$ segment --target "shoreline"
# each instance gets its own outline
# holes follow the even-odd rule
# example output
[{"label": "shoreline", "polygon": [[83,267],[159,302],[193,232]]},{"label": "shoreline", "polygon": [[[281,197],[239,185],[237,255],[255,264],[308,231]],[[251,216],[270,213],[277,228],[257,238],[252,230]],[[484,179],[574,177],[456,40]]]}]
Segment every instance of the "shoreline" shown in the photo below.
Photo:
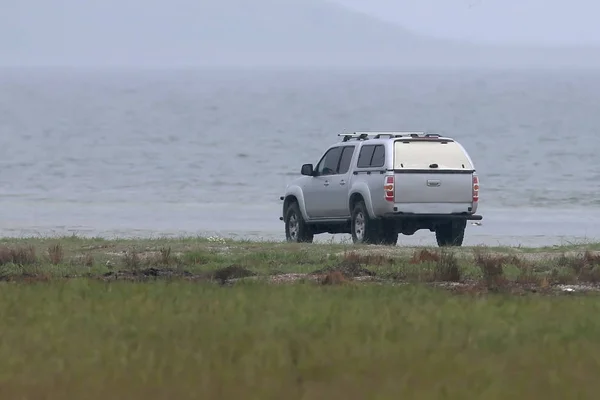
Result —
[{"label": "shoreline", "polygon": [[[0,246],[5,245],[31,244],[37,246],[52,242],[64,243],[70,246],[85,245],[91,245],[95,243],[103,243],[107,246],[146,246],[167,245],[179,247],[198,245],[211,247],[219,244],[232,246],[232,248],[247,248],[278,247],[307,248],[314,247],[318,249],[353,249],[363,251],[372,250],[376,252],[384,251],[395,253],[425,249],[435,250],[440,248],[435,244],[421,244],[401,243],[404,236],[400,235],[398,244],[393,246],[373,245],[356,245],[352,243],[349,235],[329,235],[315,236],[315,243],[289,243],[283,238],[270,238],[256,237],[250,238],[215,235],[169,234],[156,234],[147,236],[123,235],[102,236],[69,234],[25,235],[18,236],[6,235],[0,235]],[[585,240],[566,240],[561,244],[550,244],[538,246],[512,245],[489,245],[483,244],[467,245],[445,248],[461,253],[470,252],[476,249],[484,249],[509,253],[544,253],[573,252],[589,250],[600,250],[600,240]],[[334,236],[348,236],[340,240],[335,240]]]},{"label": "shoreline", "polygon": [[[107,240],[173,240],[215,237],[236,241],[248,241],[257,243],[286,241],[282,223],[280,227],[277,220],[276,228],[264,227],[256,230],[244,229],[215,229],[190,230],[192,229],[154,229],[149,226],[134,229],[129,227],[124,227],[120,229],[96,228],[77,226],[71,227],[67,226],[35,228],[26,229],[5,227],[0,229],[0,238],[20,240],[29,238],[60,239],[74,236],[89,239],[101,238]],[[489,247],[523,247],[534,248],[565,247],[600,242],[600,233],[586,231],[579,234],[572,232],[559,235],[552,231],[548,234],[542,234],[534,230],[528,231],[517,226],[513,232],[497,227],[492,231],[484,223],[484,227],[468,225],[463,246],[468,247],[484,246]],[[410,236],[399,235],[398,247],[436,247],[435,237],[432,232],[421,230]],[[353,243],[349,234],[322,234],[315,236],[315,244],[326,244],[330,243],[347,244]]]},{"label": "shoreline", "polygon": [[[242,207],[239,213],[231,214],[231,204],[172,204],[164,203],[143,205],[139,204],[120,204],[118,208],[108,204],[87,204],[45,203],[42,208],[36,208],[38,203],[16,204],[12,202],[2,202],[4,214],[0,237],[55,237],[75,235],[89,237],[103,237],[107,239],[169,237],[175,239],[184,236],[217,236],[241,240],[262,241],[284,241],[284,224],[279,220],[280,204],[262,204]],[[600,241],[600,227],[593,222],[600,214],[597,210],[511,209],[487,208],[481,212],[485,216],[481,226],[467,225],[464,245],[544,247],[550,245],[566,245],[572,242]],[[419,231],[410,236],[400,235],[398,242],[400,246],[435,246],[435,237],[430,231]],[[340,242],[349,241],[350,235],[321,234],[314,239],[320,243],[332,241]],[[32,206],[36,211],[31,213]]]}]

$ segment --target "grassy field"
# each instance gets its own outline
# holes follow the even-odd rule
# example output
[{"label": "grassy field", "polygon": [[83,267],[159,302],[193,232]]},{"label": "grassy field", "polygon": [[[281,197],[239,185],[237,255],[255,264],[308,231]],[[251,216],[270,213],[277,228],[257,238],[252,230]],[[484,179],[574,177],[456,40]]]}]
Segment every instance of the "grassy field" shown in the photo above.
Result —
[{"label": "grassy field", "polygon": [[235,242],[218,239],[101,240],[70,237],[50,239],[2,239],[0,247],[0,399],[195,399],[398,399],[466,399],[597,398],[600,342],[600,302],[594,291],[569,293],[558,289],[566,283],[593,288],[600,279],[598,245],[586,244],[540,249],[500,248],[464,248],[449,250],[394,247]]}]

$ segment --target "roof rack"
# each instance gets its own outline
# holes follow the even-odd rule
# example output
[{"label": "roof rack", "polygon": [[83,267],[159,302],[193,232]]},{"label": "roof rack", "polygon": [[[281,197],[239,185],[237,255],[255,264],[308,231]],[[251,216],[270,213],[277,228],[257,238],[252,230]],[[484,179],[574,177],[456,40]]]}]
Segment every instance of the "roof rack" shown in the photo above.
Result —
[{"label": "roof rack", "polygon": [[339,133],[338,136],[343,137],[343,143],[351,139],[362,140],[368,140],[369,138],[378,139],[384,136],[389,136],[390,138],[409,137],[416,138],[423,137],[430,138],[437,137],[441,137],[441,135],[432,133],[428,133],[415,131],[390,131],[386,132],[359,132],[343,133]]}]

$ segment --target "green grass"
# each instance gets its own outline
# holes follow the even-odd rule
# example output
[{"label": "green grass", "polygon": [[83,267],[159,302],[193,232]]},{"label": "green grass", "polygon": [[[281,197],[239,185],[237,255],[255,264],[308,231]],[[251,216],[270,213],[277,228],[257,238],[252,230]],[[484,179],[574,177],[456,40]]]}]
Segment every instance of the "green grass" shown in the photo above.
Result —
[{"label": "green grass", "polygon": [[[182,251],[196,248],[215,249],[223,248],[263,250],[268,251],[275,249],[281,250],[302,248],[312,252],[315,248],[319,252],[338,251],[357,248],[369,248],[373,246],[357,246],[350,243],[329,243],[305,245],[297,245],[273,241],[249,241],[215,237],[195,237],[132,239],[107,239],[99,237],[88,238],[72,235],[74,236],[40,237],[28,237],[20,238],[6,237],[0,238],[0,245],[31,245],[40,250],[45,250],[49,245],[60,242],[67,251],[85,251],[96,252],[103,249],[113,249],[119,251],[134,248],[143,251],[167,246],[172,247],[174,251]],[[532,247],[516,246],[512,247],[502,246],[486,246],[485,248],[492,252],[516,254],[525,253],[554,253],[580,251],[587,250],[600,251],[600,241],[589,241],[587,242],[566,242],[561,245],[557,245],[538,247]],[[395,251],[421,249],[425,247],[411,247],[402,246],[402,235],[399,240],[400,245],[395,247]],[[464,251],[472,251],[475,247],[460,247]]]},{"label": "green grass", "polygon": [[596,398],[600,389],[598,355],[600,351],[600,303],[594,296],[461,296],[420,286],[362,285],[321,286],[313,284],[269,285],[249,283],[223,288],[209,283],[157,282],[150,284],[109,283],[81,279],[40,284],[0,284],[0,397],[10,399],[276,399],[534,399]]},{"label": "green grass", "polygon": [[[553,296],[559,283],[600,283],[600,256],[594,243],[539,249],[513,248],[420,248],[326,244],[304,245],[191,238],[139,240],[64,238],[0,238],[0,398],[15,399],[359,399],[465,399],[596,398],[598,390],[600,321],[598,296],[588,295]],[[303,279],[287,285],[265,284],[264,279],[291,273],[310,274],[320,270],[317,282]],[[219,277],[231,270],[254,274],[259,280],[241,280],[230,286],[217,284]],[[460,289],[439,289],[425,284],[432,282],[460,282]],[[375,275],[376,282],[351,281],[354,273]],[[171,278],[143,278],[150,271],[168,273]]]}]

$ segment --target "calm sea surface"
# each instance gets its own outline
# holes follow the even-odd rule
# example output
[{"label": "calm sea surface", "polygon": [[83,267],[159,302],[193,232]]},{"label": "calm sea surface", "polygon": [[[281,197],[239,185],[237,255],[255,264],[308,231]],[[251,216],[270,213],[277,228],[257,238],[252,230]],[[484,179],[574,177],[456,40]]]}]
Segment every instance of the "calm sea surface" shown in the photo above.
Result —
[{"label": "calm sea surface", "polygon": [[[456,137],[470,153],[480,174],[482,226],[468,226],[466,244],[509,244],[540,245],[600,239],[600,73],[577,71],[549,72],[521,71],[208,71],[144,71],[0,70],[0,236],[19,236],[68,234],[114,236],[210,235],[284,240],[280,197],[287,182],[298,176],[301,163],[317,161],[326,146],[336,141],[338,132],[358,130],[429,130]],[[420,232],[413,236],[401,236],[399,243],[434,244],[433,233]],[[336,239],[348,240],[348,235],[336,235]]]}]

